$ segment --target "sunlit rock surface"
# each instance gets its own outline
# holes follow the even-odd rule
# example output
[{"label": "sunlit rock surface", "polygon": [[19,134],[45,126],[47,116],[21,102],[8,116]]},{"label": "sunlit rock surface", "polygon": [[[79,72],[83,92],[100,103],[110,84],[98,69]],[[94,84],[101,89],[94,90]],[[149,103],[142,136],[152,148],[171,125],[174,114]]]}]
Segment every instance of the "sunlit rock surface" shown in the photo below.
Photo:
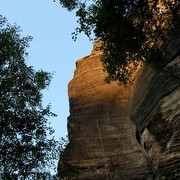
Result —
[{"label": "sunlit rock surface", "polygon": [[[114,82],[108,85],[103,81],[107,74],[103,71],[100,59],[101,54],[94,46],[92,54],[77,61],[74,76],[68,87],[70,107],[70,115],[68,119],[68,133],[70,140],[70,144],[66,152],[67,160],[66,162],[72,166],[67,174],[71,174],[71,179],[93,180],[100,179],[131,180],[172,179],[170,180],[180,179],[180,85],[180,72],[179,39],[173,39],[164,47],[164,56],[169,63],[165,68],[170,73],[160,72],[155,72],[151,67],[141,68],[136,72],[134,84],[129,88],[125,88]],[[67,167],[59,160],[59,172],[60,176]],[[75,174],[73,168],[76,169]]]},{"label": "sunlit rock surface", "polygon": [[68,119],[68,128],[71,144],[69,154],[71,164],[79,169],[79,179],[93,180],[94,179],[142,179],[145,177],[152,177],[151,168],[145,156],[142,152],[135,138],[133,127],[131,123],[129,113],[130,103],[130,89],[124,88],[124,86],[120,86],[116,83],[106,84],[104,81],[106,74],[103,70],[100,58],[101,52],[96,52],[94,47],[94,50],[91,55],[77,61],[74,76],[68,87],[70,106],[70,115]]}]

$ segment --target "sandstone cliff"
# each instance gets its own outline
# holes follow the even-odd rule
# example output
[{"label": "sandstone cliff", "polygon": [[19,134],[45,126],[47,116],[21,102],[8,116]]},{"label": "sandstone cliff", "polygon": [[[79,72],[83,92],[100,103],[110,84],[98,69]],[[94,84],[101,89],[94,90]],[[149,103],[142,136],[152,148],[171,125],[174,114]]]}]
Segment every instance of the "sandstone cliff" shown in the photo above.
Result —
[{"label": "sandstone cliff", "polygon": [[154,170],[157,179],[180,179],[180,36],[176,35],[176,37],[171,37],[165,44],[163,48],[164,54],[164,58],[169,62],[164,69],[166,72],[157,72],[149,67],[146,69],[141,69],[137,77],[132,89],[131,100],[131,105],[130,112],[131,120],[136,128],[136,138],[141,147],[142,150],[148,159],[151,165]]},{"label": "sandstone cliff", "polygon": [[[68,87],[70,107],[70,115],[68,119],[68,132],[70,141],[70,145],[66,152],[67,160],[70,165],[77,170],[76,173],[69,172],[71,179],[76,179],[93,180],[98,179],[102,180],[107,179],[127,180],[132,179],[176,179],[180,178],[180,132],[180,89],[179,85],[180,79],[180,59],[178,46],[174,49],[170,42],[166,52],[166,58],[170,59],[166,68],[171,68],[167,71],[173,73],[169,74],[161,72],[160,74],[149,68],[142,68],[137,72],[134,85],[129,88],[125,88],[114,82],[108,85],[104,81],[106,74],[103,70],[100,60],[101,52],[93,50],[92,54],[77,61],[74,76]],[[60,160],[59,165],[59,172],[60,176],[67,163],[65,166]]]},{"label": "sandstone cliff", "polygon": [[180,76],[177,78],[175,75],[179,74],[180,70],[180,56],[178,56],[167,66],[173,68],[173,72],[174,76],[160,73],[160,74],[149,68],[145,72],[141,71],[137,81],[134,88],[133,95],[131,96],[132,100],[130,115],[131,115],[131,120],[134,124],[136,128],[136,138],[141,147],[143,151],[146,155],[156,174],[157,178],[170,179],[176,179],[180,178],[180,91],[179,82]]}]

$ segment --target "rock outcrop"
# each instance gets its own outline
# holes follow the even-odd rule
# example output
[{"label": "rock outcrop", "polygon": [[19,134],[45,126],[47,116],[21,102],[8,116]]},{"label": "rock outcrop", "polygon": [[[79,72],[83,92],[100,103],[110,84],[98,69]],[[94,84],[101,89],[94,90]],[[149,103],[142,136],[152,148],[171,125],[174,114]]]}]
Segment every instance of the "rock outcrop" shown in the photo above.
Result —
[{"label": "rock outcrop", "polygon": [[156,175],[156,179],[180,179],[180,35],[170,37],[166,42],[162,48],[163,50],[163,57],[169,62],[164,69],[164,72],[158,72],[153,69],[149,67],[145,69],[141,69],[137,77],[132,89],[131,100],[132,98],[130,112],[131,120],[136,128],[136,138],[153,169]]},{"label": "rock outcrop", "polygon": [[70,115],[68,121],[68,132],[71,144],[71,147],[68,153],[70,158],[70,164],[79,169],[79,179],[89,180],[98,179],[131,179],[132,177],[135,179],[142,179],[150,175],[151,173],[150,167],[146,157],[142,153],[139,146],[134,137],[134,131],[130,119],[129,113],[130,89],[125,88],[114,82],[110,84],[106,84],[104,81],[106,74],[103,70],[100,58],[101,53],[99,52],[93,51],[91,55],[77,61],[74,76],[68,87],[69,91],[70,109]]},{"label": "rock outcrop", "polygon": [[[101,179],[99,180],[109,179],[126,180],[135,179],[133,180],[149,179],[176,179],[180,178],[180,88],[179,84],[180,80],[180,66],[179,43],[174,50],[174,46],[168,46],[166,53],[169,57],[169,64],[165,67],[170,74],[161,72],[160,74],[149,67],[140,69],[136,72],[134,85],[130,88],[126,88],[114,82],[107,84],[103,81],[107,74],[102,70],[102,65],[100,60],[101,52],[93,50],[92,54],[77,61],[74,76],[68,87],[70,106],[70,115],[68,119],[68,133],[70,141],[70,145],[66,151],[67,160],[65,165],[60,159],[59,163],[59,173],[62,178],[61,172],[70,165],[72,172],[68,171],[72,179],[91,180]],[[72,171],[74,167],[77,171]]]},{"label": "rock outcrop", "polygon": [[163,73],[159,74],[150,68],[146,70],[141,72],[135,85],[132,97],[131,112],[131,120],[134,124],[136,128],[136,138],[141,146],[142,149],[147,156],[151,165],[156,173],[156,176],[160,179],[176,179],[180,178],[180,90],[179,81],[180,77],[177,77],[180,71],[180,56],[178,56],[169,64],[169,68],[173,68],[173,75],[168,75]]}]

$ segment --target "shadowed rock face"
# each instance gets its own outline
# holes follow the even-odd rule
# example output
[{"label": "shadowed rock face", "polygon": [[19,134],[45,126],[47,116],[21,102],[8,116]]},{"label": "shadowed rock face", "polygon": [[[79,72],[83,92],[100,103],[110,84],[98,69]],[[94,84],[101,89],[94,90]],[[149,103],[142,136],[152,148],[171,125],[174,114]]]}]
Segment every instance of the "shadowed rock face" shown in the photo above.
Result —
[{"label": "shadowed rock face", "polygon": [[180,179],[180,34],[175,34],[175,36],[170,37],[164,44],[162,48],[163,52],[163,58],[170,63],[163,69],[169,71],[165,72],[159,72],[159,73],[148,67],[147,69],[142,69],[137,77],[132,89],[131,100],[131,105],[130,112],[131,120],[136,128],[136,138],[141,146],[142,150],[148,159],[158,179]]},{"label": "shadowed rock face", "polygon": [[174,76],[170,76],[162,73],[160,75],[151,69],[147,69],[146,71],[140,73],[139,77],[135,85],[134,90],[132,97],[131,114],[131,119],[136,127],[136,136],[142,149],[146,155],[155,171],[158,178],[167,179],[167,177],[170,179],[176,179],[180,178],[180,124],[180,85],[179,87],[180,78],[179,74],[180,70],[180,56],[177,56],[168,66],[173,69]]},{"label": "shadowed rock face", "polygon": [[[164,54],[168,57],[173,58],[167,66],[171,74],[163,73],[156,73],[152,68],[141,69],[136,72],[134,85],[130,88],[125,88],[114,82],[108,85],[104,81],[106,74],[102,69],[102,65],[100,59],[101,53],[94,50],[91,55],[77,61],[74,76],[68,87],[70,107],[70,115],[68,119],[68,133],[70,140],[70,145],[66,152],[67,159],[68,163],[78,171],[78,174],[69,172],[71,179],[94,180],[98,179],[102,180],[107,179],[128,180],[132,179],[136,180],[147,179],[180,179],[180,89],[179,85],[180,79],[180,65],[179,46],[171,46],[175,43],[170,42],[168,47]],[[59,175],[66,168],[60,160],[59,165]]]}]

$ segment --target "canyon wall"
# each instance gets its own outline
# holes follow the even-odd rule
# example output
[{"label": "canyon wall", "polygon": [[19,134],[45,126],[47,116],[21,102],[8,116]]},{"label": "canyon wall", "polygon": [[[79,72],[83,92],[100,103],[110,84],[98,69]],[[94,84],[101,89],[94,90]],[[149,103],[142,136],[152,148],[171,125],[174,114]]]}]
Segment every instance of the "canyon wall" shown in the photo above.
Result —
[{"label": "canyon wall", "polygon": [[[179,85],[180,79],[180,65],[179,44],[175,46],[173,41],[168,43],[164,56],[169,59],[169,63],[165,68],[171,73],[157,72],[149,67],[141,68],[136,72],[135,79],[133,86],[126,88],[114,82],[107,84],[103,81],[107,74],[103,71],[100,59],[101,53],[94,48],[90,55],[77,61],[73,79],[70,82],[68,87],[70,107],[70,115],[68,119],[68,132],[70,143],[59,163],[59,175],[63,180],[67,175],[71,179],[94,180],[98,179],[102,180],[107,179],[128,180],[132,179],[136,180],[147,179],[176,179],[180,178],[180,97],[180,89]],[[66,161],[61,160],[66,156]]]}]

